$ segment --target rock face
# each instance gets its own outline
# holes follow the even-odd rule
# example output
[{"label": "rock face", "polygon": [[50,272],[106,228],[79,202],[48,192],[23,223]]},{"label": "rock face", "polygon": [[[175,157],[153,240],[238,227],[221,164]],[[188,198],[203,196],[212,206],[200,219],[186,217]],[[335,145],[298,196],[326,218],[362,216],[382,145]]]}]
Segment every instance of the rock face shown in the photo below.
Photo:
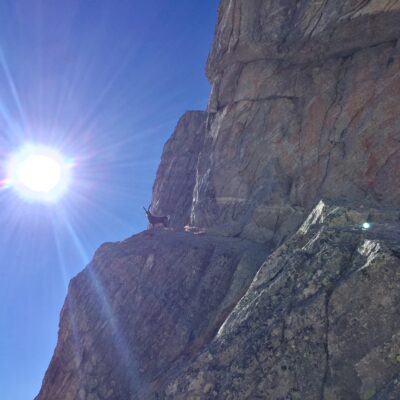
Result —
[{"label": "rock face", "polygon": [[348,55],[360,49],[375,46],[385,42],[396,41],[400,34],[399,20],[400,4],[398,0],[355,0],[341,1],[317,0],[313,1],[299,0],[221,0],[216,35],[207,67],[207,75],[211,81],[228,66],[237,62],[244,63],[252,62],[258,59],[270,59],[289,60],[296,63],[305,63],[315,60]]},{"label": "rock face", "polygon": [[170,215],[170,226],[176,228],[181,228],[190,223],[190,215],[193,196],[193,192],[196,180],[196,170],[199,154],[202,149],[205,137],[206,125],[208,114],[207,112],[194,111],[185,113],[178,123],[174,133],[165,145],[153,189],[153,197],[151,209],[156,215]]},{"label": "rock face", "polygon": [[[248,291],[227,319],[212,342],[167,388],[165,399],[323,399],[329,400],[356,399],[398,399],[400,379],[400,320],[399,316],[400,296],[400,210],[373,210],[329,206],[321,202],[294,236],[272,254],[262,266]],[[368,219],[372,225],[371,230],[362,230],[362,223]]]},{"label": "rock face", "polygon": [[279,243],[293,231],[306,214],[321,198],[338,200],[349,199],[397,205],[400,200],[400,184],[398,170],[400,166],[400,73],[400,64],[398,39],[400,35],[400,1],[310,1],[227,0],[221,2],[216,38],[206,70],[213,86],[208,110],[214,114],[200,159],[192,215],[192,224],[198,226],[224,226],[250,239],[262,241],[274,239]]},{"label": "rock face", "polygon": [[186,112],[164,150],[153,189],[152,212],[171,216],[171,228],[146,231],[120,243],[102,245],[88,267],[72,281],[61,316],[59,340],[37,400],[167,400],[174,399],[365,400],[398,400],[400,389],[400,64],[400,0],[221,0],[215,40],[207,64],[207,75],[213,85],[207,112]]},{"label": "rock face", "polygon": [[120,243],[103,245],[97,252],[91,264],[71,282],[68,295],[61,316],[59,340],[54,356],[45,377],[42,390],[37,398],[49,400],[75,400],[152,398],[160,385],[164,375],[173,364],[178,364],[190,358],[213,337],[226,317],[246,291],[268,251],[265,246],[238,239],[155,230],[142,233]]}]

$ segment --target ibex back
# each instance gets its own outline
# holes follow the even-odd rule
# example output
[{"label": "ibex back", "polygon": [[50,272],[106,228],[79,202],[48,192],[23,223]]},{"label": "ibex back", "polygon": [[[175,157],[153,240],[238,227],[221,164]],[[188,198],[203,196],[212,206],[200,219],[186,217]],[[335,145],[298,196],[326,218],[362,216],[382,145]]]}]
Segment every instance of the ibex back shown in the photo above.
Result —
[{"label": "ibex back", "polygon": [[148,210],[147,208],[143,207],[145,211],[149,222],[152,228],[156,225],[158,224],[162,224],[166,229],[169,225],[169,216],[157,216],[153,215],[150,211],[150,206]]}]

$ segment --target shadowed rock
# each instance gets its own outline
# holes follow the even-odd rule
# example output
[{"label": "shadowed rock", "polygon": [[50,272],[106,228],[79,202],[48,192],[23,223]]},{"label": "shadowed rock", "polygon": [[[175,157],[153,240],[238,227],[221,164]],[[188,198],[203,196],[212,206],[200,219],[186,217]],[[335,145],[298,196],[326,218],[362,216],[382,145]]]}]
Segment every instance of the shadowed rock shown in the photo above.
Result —
[{"label": "shadowed rock", "polygon": [[164,146],[160,164],[157,173],[153,188],[153,197],[151,209],[158,215],[170,215],[170,227],[183,229],[182,228],[190,222],[190,217],[193,195],[193,191],[196,179],[196,170],[199,154],[203,147],[206,128],[207,113],[199,111],[192,111],[184,114],[178,123],[174,133]]},{"label": "shadowed rock", "polygon": [[45,377],[42,389],[36,400],[108,400],[149,399],[162,384],[163,375],[172,368],[176,368],[196,354],[215,334],[226,317],[245,292],[266,255],[265,247],[244,240],[158,230],[144,232],[120,243],[105,244],[99,249],[90,265],[71,282],[68,294],[62,313],[57,348]]}]

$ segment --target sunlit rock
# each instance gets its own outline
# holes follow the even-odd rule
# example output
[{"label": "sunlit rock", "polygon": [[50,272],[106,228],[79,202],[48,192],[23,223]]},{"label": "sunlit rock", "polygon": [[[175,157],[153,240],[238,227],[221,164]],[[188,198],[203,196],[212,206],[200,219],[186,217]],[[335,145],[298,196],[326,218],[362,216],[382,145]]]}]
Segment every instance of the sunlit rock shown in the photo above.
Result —
[{"label": "sunlit rock", "polygon": [[[226,320],[216,336],[197,358],[177,374],[177,378],[170,383],[164,393],[167,399],[302,399],[397,399],[400,375],[399,348],[400,318],[398,318],[400,277],[400,210],[388,210],[385,218],[377,219],[373,229],[365,233],[353,218],[359,210],[321,203],[310,216],[307,223],[289,240],[269,257],[260,269],[249,289]],[[214,389],[214,395],[204,395],[205,387]]]}]

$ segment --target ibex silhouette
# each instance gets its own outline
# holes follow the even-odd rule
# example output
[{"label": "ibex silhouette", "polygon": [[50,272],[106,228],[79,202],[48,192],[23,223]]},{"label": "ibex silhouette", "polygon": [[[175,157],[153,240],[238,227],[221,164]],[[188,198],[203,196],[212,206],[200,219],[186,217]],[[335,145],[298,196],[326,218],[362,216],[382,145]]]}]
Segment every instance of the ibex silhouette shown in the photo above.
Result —
[{"label": "ibex silhouette", "polygon": [[163,225],[166,229],[169,225],[169,216],[157,216],[153,215],[150,211],[150,205],[148,209],[147,209],[144,207],[143,207],[145,211],[149,222],[152,228],[154,228],[155,225],[159,224],[163,224]]}]

